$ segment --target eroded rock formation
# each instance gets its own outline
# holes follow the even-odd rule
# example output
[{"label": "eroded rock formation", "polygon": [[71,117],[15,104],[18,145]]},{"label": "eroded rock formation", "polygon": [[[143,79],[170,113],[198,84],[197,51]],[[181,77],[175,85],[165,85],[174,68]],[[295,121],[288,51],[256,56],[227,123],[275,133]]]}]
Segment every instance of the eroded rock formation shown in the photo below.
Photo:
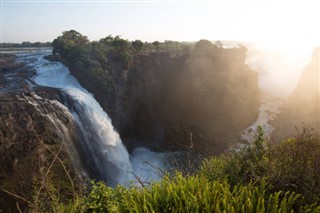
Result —
[{"label": "eroded rock formation", "polygon": [[72,173],[73,166],[68,154],[68,144],[71,145],[76,136],[74,129],[74,124],[71,115],[66,111],[64,106],[61,104],[63,96],[60,91],[53,89],[41,87],[32,88],[28,79],[34,72],[22,64],[15,64],[13,56],[2,57],[3,61],[1,71],[2,77],[0,83],[0,189],[0,208],[6,212],[17,211],[17,204],[22,209],[29,205],[35,192],[37,183],[41,183],[49,175],[49,170],[55,171],[60,178],[56,179],[58,181],[63,181],[66,176],[63,166],[57,161],[57,157],[65,162],[65,167]]}]

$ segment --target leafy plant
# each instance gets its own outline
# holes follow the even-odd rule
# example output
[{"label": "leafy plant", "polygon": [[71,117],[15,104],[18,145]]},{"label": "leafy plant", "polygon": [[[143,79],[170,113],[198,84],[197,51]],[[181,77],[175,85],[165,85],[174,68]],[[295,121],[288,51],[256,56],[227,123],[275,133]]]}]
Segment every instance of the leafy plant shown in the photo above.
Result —
[{"label": "leafy plant", "polygon": [[296,210],[300,212],[316,212],[320,211],[320,207],[315,204],[297,206],[297,203],[301,200],[301,196],[293,192],[276,192],[268,195],[267,191],[268,185],[264,180],[257,185],[251,183],[243,185],[239,184],[231,187],[227,181],[210,181],[202,176],[197,175],[193,176],[185,177],[180,173],[176,173],[172,178],[165,177],[162,181],[152,184],[148,187],[139,188],[141,187],[131,186],[130,188],[118,187],[114,189],[106,187],[101,183],[94,185],[92,190],[86,203],[86,212],[253,212],[292,212]]},{"label": "leafy plant", "polygon": [[257,137],[253,143],[241,149],[218,157],[214,157],[204,160],[199,172],[202,175],[212,181],[219,180],[227,180],[233,186],[239,184],[246,184],[252,181],[256,182],[260,182],[267,179],[272,192],[283,191],[290,191],[300,193],[305,197],[303,202],[310,203],[319,201],[320,189],[320,168],[318,162],[320,158],[320,141],[318,135],[312,134],[306,128],[299,136],[285,140],[278,144],[269,144],[264,138],[263,130],[259,127]]}]

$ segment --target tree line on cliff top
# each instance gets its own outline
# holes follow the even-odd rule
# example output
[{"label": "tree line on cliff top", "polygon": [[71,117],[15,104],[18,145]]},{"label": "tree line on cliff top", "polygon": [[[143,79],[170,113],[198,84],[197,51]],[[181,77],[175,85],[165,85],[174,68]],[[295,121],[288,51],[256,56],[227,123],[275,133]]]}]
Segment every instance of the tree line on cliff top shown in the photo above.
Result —
[{"label": "tree line on cliff top", "polygon": [[114,37],[110,35],[97,41],[89,42],[88,38],[73,30],[63,32],[63,35],[55,39],[54,40],[51,45],[53,48],[53,55],[59,55],[64,61],[64,62],[86,74],[103,87],[109,87],[113,84],[112,79],[108,72],[109,67],[108,62],[108,57],[115,61],[119,62],[126,69],[132,62],[133,57],[137,54],[146,51],[152,51],[159,50],[159,48],[164,48],[168,49],[181,48],[189,45],[173,41],[165,41],[163,44],[157,41],[150,43],[137,40],[131,42],[118,36]]},{"label": "tree line on cliff top", "polygon": [[[53,55],[57,54],[64,58],[78,60],[91,54],[102,61],[105,60],[104,55],[111,52],[116,58],[125,64],[129,64],[135,54],[140,53],[154,51],[168,50],[172,50],[176,51],[182,49],[188,52],[188,48],[192,46],[192,43],[167,40],[163,42],[156,41],[152,42],[143,42],[140,40],[129,41],[118,36],[114,37],[110,35],[97,41],[89,42],[88,38],[82,35],[78,32],[74,30],[69,30],[71,31],[66,31],[60,36],[53,41],[51,45],[53,48]],[[211,47],[222,48],[222,42],[218,41],[214,44],[207,40],[203,39],[196,43],[196,49],[208,49]]]},{"label": "tree line on cliff top", "polygon": [[24,41],[26,42],[18,43],[0,43],[0,48],[36,48],[47,47],[47,48],[51,47],[51,42],[32,42]]}]

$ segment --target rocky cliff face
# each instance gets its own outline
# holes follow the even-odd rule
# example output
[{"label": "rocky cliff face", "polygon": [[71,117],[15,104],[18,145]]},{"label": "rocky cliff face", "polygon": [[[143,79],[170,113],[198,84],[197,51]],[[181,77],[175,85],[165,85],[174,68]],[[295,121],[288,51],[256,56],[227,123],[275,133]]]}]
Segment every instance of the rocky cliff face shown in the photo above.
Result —
[{"label": "rocky cliff face", "polygon": [[[84,69],[77,68],[76,63],[71,61],[65,61],[71,72],[83,86],[93,93],[96,98],[112,119],[112,123],[119,132],[126,146],[131,150],[139,145],[154,149],[171,150],[190,148],[200,152],[219,152],[224,149],[237,137],[239,132],[247,127],[256,120],[258,114],[259,100],[259,92],[257,74],[248,68],[245,64],[245,54],[246,50],[244,47],[229,49],[214,47],[212,48],[196,48],[191,50],[161,51],[149,51],[136,54],[129,65],[125,65],[113,58],[112,54],[107,55],[108,69],[104,70],[110,76],[111,80],[106,86],[97,83],[93,80],[95,76],[90,74]],[[90,55],[92,61],[95,56]]]},{"label": "rocky cliff face", "polygon": [[296,128],[298,128],[301,132],[301,128],[306,127],[311,127],[316,133],[320,133],[320,66],[320,48],[316,48],[314,51],[311,62],[309,64],[304,70],[302,74],[298,84],[292,95],[288,101],[283,108],[283,112],[274,122],[276,129],[273,135],[274,139],[278,140],[284,137],[297,134]]},{"label": "rocky cliff face", "polygon": [[57,162],[53,163],[57,156],[65,162],[65,167],[72,170],[73,166],[68,163],[68,150],[66,146],[75,140],[74,124],[72,119],[61,104],[63,96],[58,90],[40,87],[35,88],[31,88],[27,80],[32,76],[32,71],[22,64],[14,64],[14,56],[9,56],[4,59],[1,70],[2,77],[0,81],[0,189],[0,208],[6,212],[13,212],[17,211],[17,202],[22,210],[31,202],[35,191],[35,183],[41,183],[48,175],[49,165],[54,164],[52,169],[62,177],[55,180],[62,181],[65,176],[62,165]]}]

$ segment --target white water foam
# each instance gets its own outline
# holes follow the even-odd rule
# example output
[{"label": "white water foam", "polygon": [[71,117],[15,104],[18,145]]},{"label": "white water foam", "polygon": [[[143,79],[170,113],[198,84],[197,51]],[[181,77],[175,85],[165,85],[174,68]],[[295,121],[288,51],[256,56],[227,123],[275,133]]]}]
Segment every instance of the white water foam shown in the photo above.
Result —
[{"label": "white water foam", "polygon": [[37,75],[33,79],[35,83],[39,85],[61,89],[71,96],[75,101],[74,111],[71,112],[75,121],[77,122],[84,136],[81,143],[85,143],[83,146],[90,155],[90,161],[93,161],[102,177],[100,177],[106,181],[111,185],[121,184],[126,185],[137,180],[137,177],[145,182],[150,182],[153,180],[159,180],[161,175],[157,169],[165,166],[162,162],[167,156],[164,154],[152,152],[148,149],[140,148],[134,151],[130,160],[129,155],[126,149],[123,145],[120,137],[113,127],[110,119],[106,113],[91,94],[79,84],[77,80],[72,76],[67,68],[62,63],[56,62],[49,62],[42,57],[50,52],[43,52],[40,54],[21,54],[19,60],[27,62],[30,67],[36,70]]}]

